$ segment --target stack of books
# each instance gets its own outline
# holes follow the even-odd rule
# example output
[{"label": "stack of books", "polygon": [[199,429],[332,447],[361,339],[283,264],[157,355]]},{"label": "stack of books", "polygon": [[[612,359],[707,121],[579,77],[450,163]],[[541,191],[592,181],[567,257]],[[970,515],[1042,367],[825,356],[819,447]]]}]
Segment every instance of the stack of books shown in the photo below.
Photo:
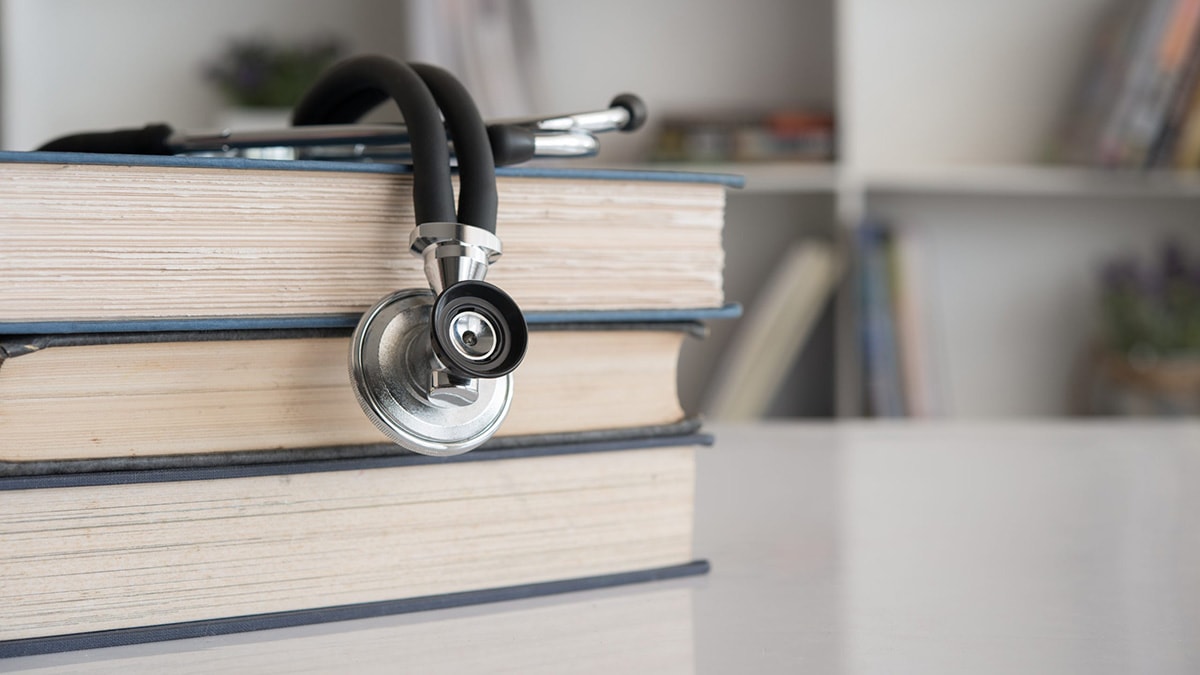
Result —
[{"label": "stack of books", "polygon": [[488,278],[509,292],[526,312],[532,334],[526,362],[516,371],[513,408],[496,438],[472,453],[443,459],[409,454],[389,443],[358,409],[346,369],[350,335],[360,313],[392,290],[426,287],[420,261],[406,251],[413,220],[410,176],[402,166],[23,153],[0,153],[3,249],[0,253],[0,494],[0,656],[247,630],[467,604],[691,574],[708,569],[691,551],[695,449],[711,441],[679,406],[676,364],[684,340],[703,333],[705,320],[735,315],[722,295],[724,192],[736,179],[695,174],[518,168],[498,171],[499,228],[506,250]]},{"label": "stack of books", "polygon": [[1052,157],[1059,161],[1123,168],[1163,168],[1194,169],[1200,166],[1200,0],[1147,0],[1116,3],[1095,37],[1083,79],[1052,150]]}]

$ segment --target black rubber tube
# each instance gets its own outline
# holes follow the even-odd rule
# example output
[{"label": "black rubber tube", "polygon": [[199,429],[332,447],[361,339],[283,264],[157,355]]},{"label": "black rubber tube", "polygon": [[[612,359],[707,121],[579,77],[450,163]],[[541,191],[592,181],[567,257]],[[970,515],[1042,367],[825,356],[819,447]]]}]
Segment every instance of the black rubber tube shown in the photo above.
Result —
[{"label": "black rubber tube", "polygon": [[152,124],[139,129],[124,129],[106,132],[92,132],[69,135],[52,140],[39,147],[38,151],[101,153],[149,155],[169,155],[174,154],[167,141],[173,132],[172,128],[164,124]]},{"label": "black rubber tube", "polygon": [[413,162],[413,204],[417,223],[438,222],[456,222],[453,191],[450,174],[450,158],[438,105],[430,89],[412,67],[385,57],[369,55],[346,59],[325,72],[294,108],[292,123],[297,126],[353,123],[374,107],[390,98],[398,105],[408,130]]},{"label": "black rubber tube", "polygon": [[441,110],[453,142],[460,176],[460,189],[458,207],[458,223],[479,227],[493,233],[496,229],[497,198],[495,176],[495,161],[486,126],[469,92],[455,77],[445,70],[429,64],[411,63],[413,70],[423,79]]}]

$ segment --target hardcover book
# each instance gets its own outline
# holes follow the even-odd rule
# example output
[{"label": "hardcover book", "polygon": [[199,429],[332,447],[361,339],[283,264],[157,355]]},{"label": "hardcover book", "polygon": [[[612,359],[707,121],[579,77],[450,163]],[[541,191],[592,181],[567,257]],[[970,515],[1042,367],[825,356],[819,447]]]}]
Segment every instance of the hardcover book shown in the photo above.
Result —
[{"label": "hardcover book", "polygon": [[707,563],[692,560],[695,448],[710,441],[701,435],[476,451],[450,458],[407,455],[350,460],[0,478],[0,657],[261,629],[460,605],[703,573]]},{"label": "hardcover book", "polygon": [[[408,237],[414,225],[408,167],[380,164],[4,152],[0,154],[0,231],[5,245],[0,250],[0,330],[10,333],[50,333],[80,322],[146,321],[174,317],[236,317],[357,316],[380,298],[399,289],[427,287],[420,259],[409,252]],[[738,184],[736,177],[664,172],[514,168],[498,170],[498,227],[506,250],[488,278],[511,294],[525,312],[705,308],[722,306],[722,235],[725,187]]]},{"label": "hardcover book", "polygon": [[[172,465],[236,463],[375,454],[399,451],[363,414],[355,400],[347,368],[350,329],[343,328],[273,330],[74,334],[0,338],[0,475],[93,470],[97,468],[159,466],[170,456]],[[603,322],[573,323],[532,321],[528,355],[516,373],[513,406],[494,443],[521,444],[572,437],[626,437],[678,432],[692,427],[680,406],[676,384],[679,352],[686,337],[703,335],[703,326],[695,322]],[[728,312],[694,313],[694,317],[720,315]]]}]

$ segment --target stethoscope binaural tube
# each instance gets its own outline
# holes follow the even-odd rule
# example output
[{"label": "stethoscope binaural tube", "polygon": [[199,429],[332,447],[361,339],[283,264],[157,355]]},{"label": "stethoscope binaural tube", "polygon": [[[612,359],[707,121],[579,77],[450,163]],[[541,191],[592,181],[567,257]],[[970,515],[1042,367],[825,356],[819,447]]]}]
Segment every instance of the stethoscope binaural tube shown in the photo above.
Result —
[{"label": "stethoscope binaural tube", "polygon": [[[330,69],[299,103],[292,118],[296,125],[349,123],[390,97],[400,107],[411,138],[413,161],[413,196],[417,225],[410,238],[411,251],[423,257],[426,276],[436,297],[424,290],[403,290],[382,299],[362,317],[351,341],[350,374],[359,402],[370,420],[393,440],[411,450],[430,455],[457,455],[480,445],[493,435],[508,412],[512,395],[512,372],[523,359],[528,339],[525,321],[515,302],[500,289],[484,281],[488,267],[502,252],[495,233],[497,202],[494,159],[485,124],[468,92],[450,73],[431,65],[402,63],[368,55],[344,61]],[[455,212],[445,134],[447,129],[455,146],[460,176],[459,207]]]},{"label": "stethoscope binaural tube", "polygon": [[450,158],[444,135],[439,109],[432,93],[416,70],[407,64],[379,56],[368,55],[351,58],[334,65],[308,90],[293,110],[292,125],[301,126],[355,122],[372,109],[390,98],[397,104],[408,128],[413,164],[413,202],[417,223],[456,221],[450,172]]},{"label": "stethoscope binaural tube", "polygon": [[[177,155],[203,157],[241,157],[276,160],[299,159],[334,161],[411,162],[411,145],[407,127],[401,124],[307,124],[279,129],[223,129],[199,131],[176,130],[165,124],[150,124],[143,127],[75,133],[53,139],[39,146],[38,151],[150,155]],[[631,132],[639,128],[646,120],[646,108],[641,99],[631,94],[621,94],[613,99],[607,109],[547,117],[492,122],[486,128],[496,167],[523,163],[534,158],[590,157],[598,154],[599,146],[595,134],[611,131]],[[374,103],[386,100],[387,96],[376,91],[363,93],[354,105],[343,104],[329,113],[339,118],[358,119],[358,108],[369,109]],[[316,104],[329,100],[317,98]]]}]

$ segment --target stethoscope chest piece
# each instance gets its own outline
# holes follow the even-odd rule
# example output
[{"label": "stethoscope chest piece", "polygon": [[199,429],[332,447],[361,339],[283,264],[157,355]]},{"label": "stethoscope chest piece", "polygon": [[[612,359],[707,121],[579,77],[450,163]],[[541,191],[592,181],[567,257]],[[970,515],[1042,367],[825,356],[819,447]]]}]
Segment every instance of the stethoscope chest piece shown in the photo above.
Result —
[{"label": "stethoscope chest piece", "polygon": [[[350,380],[366,417],[391,440],[413,452],[435,456],[459,455],[485,443],[498,429],[508,413],[513,393],[512,371],[520,364],[528,344],[527,326],[518,305],[506,293],[484,280],[490,265],[503,253],[496,233],[497,197],[494,162],[485,125],[468,93],[450,73],[431,65],[398,63],[382,57],[365,56],[347,60],[329,70],[300,101],[292,120],[298,125],[352,121],[389,96],[399,105],[408,127],[413,160],[411,184],[415,225],[409,237],[410,253],[422,258],[429,289],[403,290],[384,297],[363,315],[353,335],[349,358]],[[458,157],[459,186],[456,210],[447,142],[448,131]]]},{"label": "stethoscope chest piece", "polygon": [[[409,289],[395,293],[383,299],[363,316],[352,338],[350,377],[360,404],[370,420],[390,439],[412,451],[435,456],[450,456],[469,451],[489,439],[505,419],[512,400],[512,374],[491,378],[463,378],[444,367],[433,350],[430,338],[435,295],[430,291]],[[466,325],[459,330],[470,331],[472,326]]]}]

